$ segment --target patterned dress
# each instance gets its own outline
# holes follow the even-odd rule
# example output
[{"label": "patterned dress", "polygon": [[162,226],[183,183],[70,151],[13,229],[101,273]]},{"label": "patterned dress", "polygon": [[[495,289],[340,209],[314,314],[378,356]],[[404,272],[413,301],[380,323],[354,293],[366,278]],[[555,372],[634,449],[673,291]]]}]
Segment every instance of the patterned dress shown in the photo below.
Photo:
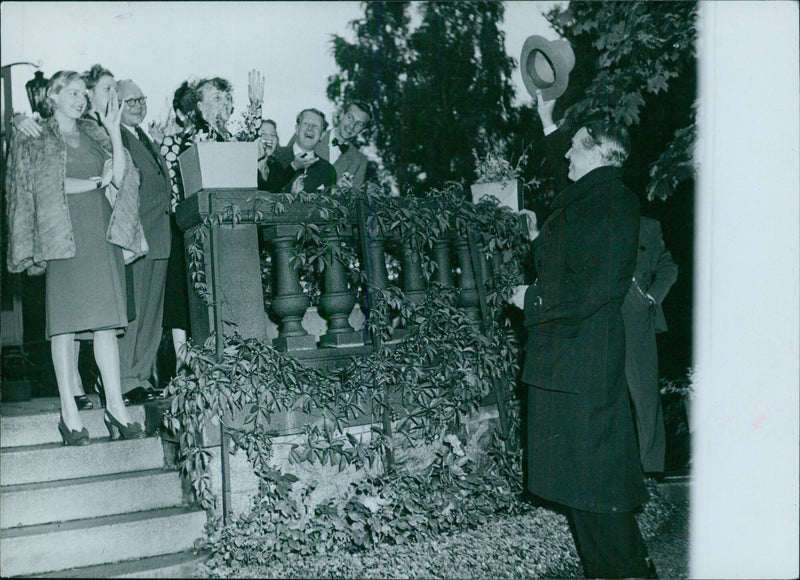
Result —
[{"label": "patterned dress", "polygon": [[162,326],[167,329],[177,329],[190,330],[189,319],[187,271],[183,235],[175,220],[175,209],[178,203],[183,200],[183,190],[179,167],[178,156],[191,145],[191,136],[187,134],[167,135],[161,146],[161,153],[167,161],[172,188],[171,213],[171,252],[169,257],[165,292],[163,320]]}]

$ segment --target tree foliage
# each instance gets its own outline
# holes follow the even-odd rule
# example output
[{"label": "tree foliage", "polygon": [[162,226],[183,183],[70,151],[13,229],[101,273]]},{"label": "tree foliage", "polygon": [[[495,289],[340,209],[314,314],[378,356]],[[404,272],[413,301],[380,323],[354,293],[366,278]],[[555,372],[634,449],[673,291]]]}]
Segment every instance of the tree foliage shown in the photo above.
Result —
[{"label": "tree foliage", "polygon": [[648,199],[666,199],[682,180],[692,175],[695,132],[694,100],[696,91],[695,68],[697,30],[695,24],[697,7],[695,2],[570,2],[568,7],[556,7],[545,15],[558,33],[572,43],[576,53],[576,69],[570,80],[565,122],[572,128],[588,119],[600,117],[641,129],[642,138],[633,144],[640,149],[633,161],[650,165],[649,181],[646,185]]},{"label": "tree foliage", "polygon": [[332,49],[341,72],[329,78],[328,96],[337,103],[355,97],[372,102],[375,108],[374,140],[385,166],[399,182],[402,190],[419,186],[438,187],[449,181],[465,182],[472,180],[472,150],[479,139],[496,137],[508,132],[512,109],[513,88],[510,81],[513,61],[505,52],[504,34],[499,28],[505,8],[500,2],[426,2],[418,5],[420,24],[413,31],[410,25],[411,4],[407,2],[371,2],[364,5],[364,18],[350,22],[357,38],[354,43],[335,35]]},{"label": "tree foliage", "polygon": [[372,104],[373,108],[372,136],[385,165],[393,173],[406,147],[406,124],[404,87],[410,58],[408,43],[410,20],[409,8],[411,2],[364,2],[364,18],[349,22],[355,34],[355,42],[350,42],[340,35],[333,35],[332,50],[340,71],[328,79],[327,95],[330,99],[340,105],[349,100],[360,99]]}]

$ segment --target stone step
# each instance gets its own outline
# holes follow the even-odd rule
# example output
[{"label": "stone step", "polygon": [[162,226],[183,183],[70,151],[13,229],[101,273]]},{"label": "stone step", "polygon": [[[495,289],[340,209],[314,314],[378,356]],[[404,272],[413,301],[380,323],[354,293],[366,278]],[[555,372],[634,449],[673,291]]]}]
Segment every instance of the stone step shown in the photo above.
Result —
[{"label": "stone step", "polygon": [[[62,439],[57,427],[60,419],[60,409],[57,398],[49,401],[38,402],[37,406],[30,405],[24,408],[19,404],[21,414],[8,415],[15,409],[4,410],[0,427],[0,447],[5,448],[23,446],[40,445],[50,443],[61,443]],[[91,396],[95,404],[95,409],[80,412],[80,416],[92,439],[108,437],[108,432],[103,420],[104,411],[99,404],[99,399],[95,396]],[[127,407],[131,419],[144,425],[145,413],[142,405]],[[55,404],[46,404],[53,400]]]},{"label": "stone step", "polygon": [[202,536],[207,516],[203,510],[184,507],[173,507],[90,519],[15,528],[0,531],[0,577],[37,574],[143,558],[186,551],[192,548],[194,541]]},{"label": "stone step", "polygon": [[200,566],[208,557],[208,552],[188,550],[183,552],[99,565],[63,570],[31,576],[22,576],[21,578],[33,577],[40,578],[202,578],[206,575],[200,570]]},{"label": "stone step", "polygon": [[112,441],[108,438],[96,439],[86,446],[67,446],[53,443],[42,445],[6,448],[0,450],[0,486],[15,485],[43,482],[162,468],[164,463],[162,445],[158,436],[135,440],[118,440]]},{"label": "stone step", "polygon": [[181,483],[177,471],[154,470],[132,472],[39,483],[32,483],[0,487],[0,528],[27,526],[140,511],[180,505],[182,501]]}]

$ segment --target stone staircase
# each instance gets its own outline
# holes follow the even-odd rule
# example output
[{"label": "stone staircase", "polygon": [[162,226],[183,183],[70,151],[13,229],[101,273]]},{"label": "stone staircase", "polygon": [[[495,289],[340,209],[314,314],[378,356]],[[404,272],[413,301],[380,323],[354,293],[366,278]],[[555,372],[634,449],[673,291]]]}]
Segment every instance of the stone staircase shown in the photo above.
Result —
[{"label": "stone staircase", "polygon": [[[206,518],[205,512],[184,502],[178,471],[166,469],[162,444],[158,436],[129,441],[109,439],[99,402],[95,396],[95,410],[83,411],[81,415],[90,434],[91,444],[83,447],[64,447],[57,430],[59,399],[34,399],[25,403],[3,404],[0,408],[0,577],[16,576],[177,578],[190,576],[202,556],[191,551],[194,541],[203,535]],[[144,423],[144,408],[139,406],[129,408],[134,420]]]}]

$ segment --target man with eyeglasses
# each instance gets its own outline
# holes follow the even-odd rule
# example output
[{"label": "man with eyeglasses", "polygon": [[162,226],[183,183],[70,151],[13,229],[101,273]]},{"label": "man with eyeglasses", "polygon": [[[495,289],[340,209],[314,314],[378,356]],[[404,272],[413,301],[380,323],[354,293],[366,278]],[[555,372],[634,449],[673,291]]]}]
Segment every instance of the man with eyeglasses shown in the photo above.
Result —
[{"label": "man with eyeglasses", "polygon": [[127,267],[132,269],[137,317],[129,323],[126,333],[119,339],[120,367],[123,394],[127,402],[136,403],[152,399],[157,395],[152,382],[157,354],[162,332],[163,305],[168,261],[171,244],[169,212],[171,185],[166,162],[159,152],[159,147],[141,126],[147,114],[147,100],[138,85],[129,79],[117,81],[117,93],[120,103],[125,103],[121,119],[123,144],[127,148],[140,175],[140,216],[146,239],[150,248],[148,254]]},{"label": "man with eyeglasses", "polygon": [[363,185],[366,179],[368,160],[365,155],[358,150],[356,140],[371,124],[371,108],[364,101],[354,100],[346,104],[334,127],[323,134],[315,149],[316,155],[330,162],[336,170],[338,186],[359,188]]}]

